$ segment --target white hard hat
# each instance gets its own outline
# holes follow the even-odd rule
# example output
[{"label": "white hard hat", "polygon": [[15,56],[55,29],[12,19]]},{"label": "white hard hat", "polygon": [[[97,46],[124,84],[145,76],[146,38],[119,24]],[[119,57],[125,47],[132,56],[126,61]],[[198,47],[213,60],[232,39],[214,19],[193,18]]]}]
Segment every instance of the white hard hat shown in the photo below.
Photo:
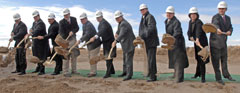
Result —
[{"label": "white hard hat", "polygon": [[189,9],[189,14],[192,13],[198,13],[198,9],[195,7],[193,7]]},{"label": "white hard hat", "polygon": [[225,1],[221,1],[220,3],[219,1],[217,8],[227,8],[227,3]]},{"label": "white hard hat", "polygon": [[34,17],[39,15],[39,13],[36,9],[32,14],[33,18]]},{"label": "white hard hat", "polygon": [[70,14],[70,10],[67,8],[66,7],[63,11],[63,15],[65,15]]},{"label": "white hard hat", "polygon": [[117,18],[123,16],[122,12],[118,10],[114,12],[116,13],[114,14],[115,18]]},{"label": "white hard hat", "polygon": [[87,14],[84,12],[80,15],[80,19],[82,19],[87,18]]},{"label": "white hard hat", "polygon": [[13,15],[13,19],[15,20],[19,20],[21,17],[19,13],[17,13]]},{"label": "white hard hat", "polygon": [[55,17],[54,13],[50,13],[48,16],[48,19],[55,19]]},{"label": "white hard hat", "polygon": [[96,11],[96,17],[100,17],[104,15],[103,14],[101,11]]},{"label": "white hard hat", "polygon": [[168,6],[166,10],[167,13],[174,13],[175,11],[173,6]]},{"label": "white hard hat", "polygon": [[145,9],[148,8],[146,4],[142,4],[139,6],[139,10]]}]

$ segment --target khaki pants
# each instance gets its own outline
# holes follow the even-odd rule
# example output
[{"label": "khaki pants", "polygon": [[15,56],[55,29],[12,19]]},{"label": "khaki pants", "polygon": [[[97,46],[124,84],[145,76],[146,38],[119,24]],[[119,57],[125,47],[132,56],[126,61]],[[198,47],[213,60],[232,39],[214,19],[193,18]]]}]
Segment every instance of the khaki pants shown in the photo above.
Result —
[{"label": "khaki pants", "polygon": [[70,57],[70,60],[64,60],[63,63],[64,63],[63,72],[65,74],[70,74],[69,71],[69,65],[71,62],[72,73],[76,73],[77,71],[77,66],[76,68],[77,64],[77,58],[75,57]]},{"label": "khaki pants", "polygon": [[[93,58],[97,56],[100,56],[100,46],[92,50],[88,51],[88,55],[89,61],[92,57]],[[90,74],[97,74],[97,64],[93,64],[95,65],[90,65]],[[90,64],[90,61],[89,62]]]},{"label": "khaki pants", "polygon": [[[64,58],[63,62],[63,66],[64,64],[63,69],[63,74],[72,74],[70,73],[69,72],[69,65],[71,62],[72,73],[77,73],[77,56],[81,54],[80,53],[79,50],[74,48],[72,51],[72,53],[69,57],[68,60],[65,60]],[[69,39],[69,47],[67,48],[71,48],[76,42],[76,37],[73,37]],[[76,48],[78,48],[77,46]]]}]

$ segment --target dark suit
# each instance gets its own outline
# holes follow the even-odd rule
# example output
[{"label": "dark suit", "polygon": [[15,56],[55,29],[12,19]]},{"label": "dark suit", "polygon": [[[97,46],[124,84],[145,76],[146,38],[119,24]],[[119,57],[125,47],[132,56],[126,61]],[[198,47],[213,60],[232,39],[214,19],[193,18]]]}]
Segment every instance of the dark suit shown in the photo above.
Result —
[{"label": "dark suit", "polygon": [[157,47],[159,44],[159,40],[157,31],[156,22],[154,16],[152,16],[148,11],[143,18],[143,16],[142,16],[139,28],[139,36],[143,39],[145,43],[146,49],[148,60],[148,64],[149,68],[148,66],[149,71],[148,76],[150,76],[151,79],[156,79],[157,68],[156,61],[156,55]]},{"label": "dark suit", "polygon": [[119,24],[118,27],[118,29],[116,33],[118,36],[116,40],[116,41],[121,43],[122,48],[123,52],[123,71],[124,75],[126,72],[127,77],[132,77],[133,73],[133,59],[135,47],[134,48],[133,41],[135,40],[135,36],[133,32],[132,27],[124,18]]},{"label": "dark suit", "polygon": [[[55,41],[56,36],[58,35],[59,25],[55,20],[52,24],[51,23],[48,29],[48,34],[44,36],[44,39],[51,39],[53,47],[52,50],[51,56],[52,56],[56,53],[55,52],[54,48],[57,46],[58,46]],[[61,70],[62,72],[62,56],[60,55],[56,55],[54,59],[56,62],[55,70],[54,73],[60,73]]]},{"label": "dark suit", "polygon": [[[67,22],[69,21],[63,18],[64,19],[60,20],[59,25],[59,34],[65,39],[67,38],[70,32],[73,32],[73,35],[68,39],[69,43],[69,45],[68,49],[72,47],[77,41],[76,37],[76,33],[77,33],[79,29],[77,21],[78,20],[74,17],[70,17],[70,22]],[[71,62],[72,72],[75,73],[77,72],[77,56],[81,55],[80,54],[80,52],[78,48],[77,50],[78,46],[74,47],[76,48],[73,48],[72,52],[69,57],[72,57],[68,59],[70,59],[70,60],[64,60],[63,65],[64,63],[63,69],[64,67],[63,72],[65,74],[70,74],[68,73],[69,71],[69,61],[71,60]]]},{"label": "dark suit", "polygon": [[[190,41],[190,37],[192,37],[194,38],[195,41],[197,37],[198,38],[201,45],[201,46],[206,47],[204,46],[208,46],[208,40],[205,32],[203,31],[202,26],[203,24],[201,20],[200,19],[196,19],[198,20],[195,20],[193,23],[191,19],[189,22],[188,37]],[[205,81],[205,74],[206,70],[205,68],[205,64],[209,62],[209,57],[206,61],[205,63],[201,58],[202,57],[198,55],[198,52],[202,49],[194,43],[195,55],[195,59],[197,60],[197,64],[195,76],[193,77],[201,77],[203,81],[204,79]]]},{"label": "dark suit", "polygon": [[[35,56],[39,58],[39,59],[43,61],[47,60],[47,57],[51,56],[50,55],[50,49],[49,44],[47,39],[40,40],[38,39],[33,39],[32,50],[33,56]],[[33,22],[32,28],[31,29],[33,30],[32,35],[32,37],[43,36],[45,36],[47,34],[46,29],[45,23],[40,19],[41,20],[36,21],[38,22]],[[39,63],[36,69],[37,72],[40,72],[45,73],[45,66],[41,63]]]},{"label": "dark suit", "polygon": [[187,68],[189,65],[187,55],[186,53],[185,40],[183,35],[182,32],[181,24],[178,19],[174,16],[169,22],[168,24],[167,20],[168,22],[168,18],[165,22],[166,28],[166,33],[172,35],[175,39],[175,43],[172,50],[168,50],[169,63],[169,67],[170,69],[174,69],[175,72],[174,73],[176,80],[176,82],[183,82],[184,80],[184,68]]},{"label": "dark suit", "polygon": [[[231,77],[228,71],[227,64],[227,36],[225,35],[219,35],[216,33],[211,33],[210,36],[210,46],[212,61],[213,66],[215,73],[216,80],[222,80],[221,75],[219,68],[219,62],[221,59],[221,65],[224,78],[228,78]],[[226,21],[225,23],[223,17],[219,14],[215,14],[212,19],[212,23],[219,29],[223,32],[227,32],[228,31],[232,32],[233,30],[230,17],[226,15],[225,16]]]},{"label": "dark suit", "polygon": [[[95,27],[93,25],[90,21],[88,21],[84,24],[83,25],[82,27],[83,31],[82,36],[80,40],[83,42],[84,40],[86,42],[90,40],[91,37],[95,36],[97,32],[96,31]],[[89,51],[94,49],[100,46],[101,45],[101,41],[99,38],[97,39],[93,42],[87,45],[87,47]]]},{"label": "dark suit", "polygon": [[[20,46],[22,47],[20,49],[19,47],[16,51],[15,59],[16,65],[16,70],[17,72],[21,72],[25,73],[25,71],[27,66],[26,61],[26,50],[24,49],[25,45],[23,42]],[[21,21],[17,26],[15,23],[12,31],[13,34],[14,32],[13,40],[15,40],[16,41],[14,46],[15,48],[18,44],[24,37],[27,33],[27,28],[25,24]]]},{"label": "dark suit", "polygon": [[[110,24],[104,19],[102,19],[99,23],[98,27],[98,31],[97,35],[101,38],[102,38],[103,50],[105,58],[106,57],[108,56],[111,48],[112,43],[115,39],[114,40],[113,30]],[[112,61],[114,60],[110,59],[112,60],[106,60],[106,64],[107,68],[106,75],[114,74],[115,72],[114,67]],[[116,47],[115,47],[112,52],[111,57],[116,57]]]}]

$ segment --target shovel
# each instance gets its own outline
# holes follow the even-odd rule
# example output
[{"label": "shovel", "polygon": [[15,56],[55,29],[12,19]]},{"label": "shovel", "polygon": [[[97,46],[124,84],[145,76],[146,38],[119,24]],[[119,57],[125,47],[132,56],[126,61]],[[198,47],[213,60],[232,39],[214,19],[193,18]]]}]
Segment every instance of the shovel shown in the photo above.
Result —
[{"label": "shovel", "polygon": [[[45,61],[47,62],[43,63],[44,66],[53,64],[54,61],[53,60],[57,54],[57,52],[55,52],[51,59],[49,60],[51,61]],[[66,39],[66,41],[70,38],[70,34]]]},{"label": "shovel", "polygon": [[139,44],[141,48],[142,52],[143,50],[144,62],[144,66],[143,75],[146,76],[148,75],[148,63],[147,59],[148,61],[147,57],[146,48],[144,40],[143,40],[139,37],[137,37],[133,42],[136,47],[138,44]]},{"label": "shovel", "polygon": [[114,47],[112,47],[107,58],[106,59],[106,60],[110,60],[114,58],[111,58],[111,55]]},{"label": "shovel", "polygon": [[210,52],[208,47],[207,46],[205,47],[200,46],[202,45],[197,45],[196,41],[194,41],[195,44],[201,48],[201,49],[198,53],[198,55],[202,56],[202,60],[205,62],[209,56],[209,52]]}]

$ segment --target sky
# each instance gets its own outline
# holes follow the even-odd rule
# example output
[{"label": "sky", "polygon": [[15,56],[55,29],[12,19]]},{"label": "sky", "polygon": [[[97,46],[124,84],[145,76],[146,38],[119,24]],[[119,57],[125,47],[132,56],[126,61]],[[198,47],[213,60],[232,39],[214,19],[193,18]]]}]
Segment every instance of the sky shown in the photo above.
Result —
[{"label": "sky", "polygon": [[[197,7],[200,15],[200,19],[205,23],[210,23],[213,15],[217,14],[218,10],[217,9],[217,5],[221,0],[0,0],[0,42],[0,46],[7,46],[8,40],[10,38],[10,34],[14,25],[13,14],[18,13],[22,16],[22,20],[27,26],[29,31],[33,23],[32,12],[37,9],[40,13],[41,18],[45,23],[47,28],[49,27],[49,23],[47,21],[47,16],[51,13],[55,13],[57,22],[63,18],[62,12],[64,8],[69,8],[71,12],[71,16],[76,17],[80,28],[79,33],[78,31],[77,36],[78,40],[82,34],[82,25],[79,18],[80,14],[84,12],[88,14],[88,18],[94,25],[97,29],[98,23],[95,17],[95,13],[97,10],[101,10],[105,19],[111,24],[115,33],[117,29],[117,23],[114,18],[114,11],[118,10],[122,11],[126,20],[129,21],[133,28],[135,36],[138,36],[138,31],[141,15],[139,9],[139,5],[143,3],[147,4],[150,12],[155,18],[157,23],[158,35],[161,42],[162,35],[165,33],[165,28],[164,21],[166,20],[165,13],[167,6],[174,6],[175,10],[175,16],[180,20],[183,31],[183,35],[185,36],[186,46],[193,46],[193,42],[188,41],[187,34],[189,17],[188,16],[188,12],[191,7]],[[240,45],[240,40],[238,31],[240,31],[240,4],[239,0],[225,0],[228,5],[228,9],[226,14],[230,16],[232,22],[233,28],[233,32],[232,36],[228,37],[228,45]],[[15,45],[12,42],[11,46]]]}]

